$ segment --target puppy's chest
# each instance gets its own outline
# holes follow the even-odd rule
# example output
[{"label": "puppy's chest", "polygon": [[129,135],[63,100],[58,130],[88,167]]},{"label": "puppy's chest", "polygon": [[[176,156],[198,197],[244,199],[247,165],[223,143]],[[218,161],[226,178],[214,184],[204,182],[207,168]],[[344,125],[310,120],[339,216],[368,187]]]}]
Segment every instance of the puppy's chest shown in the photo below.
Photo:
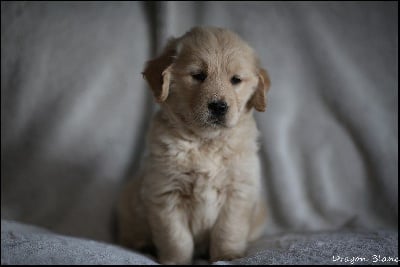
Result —
[{"label": "puppy's chest", "polygon": [[187,182],[191,184],[192,188],[192,193],[199,196],[207,193],[211,189],[219,188],[229,182],[229,180],[226,176],[226,172],[230,163],[232,155],[232,152],[220,145],[198,145],[187,142],[177,143],[175,147],[170,149],[170,152],[176,167],[175,171],[178,176],[182,176],[182,182]]},{"label": "puppy's chest", "polygon": [[187,213],[190,226],[194,235],[200,235],[214,224],[221,207],[225,201],[227,188],[229,188],[230,178],[227,174],[228,165],[229,165],[232,152],[220,145],[199,146],[195,144],[184,143],[175,147],[176,151],[170,151],[175,155],[176,169],[176,176],[180,194],[180,204]]},{"label": "puppy's chest", "polygon": [[228,161],[223,152],[217,149],[197,147],[195,146],[189,146],[177,153],[176,162],[176,170],[178,178],[182,184],[182,194],[191,196],[195,200],[201,203],[216,201],[216,198],[221,195],[223,186],[230,181],[227,176],[227,167]]}]

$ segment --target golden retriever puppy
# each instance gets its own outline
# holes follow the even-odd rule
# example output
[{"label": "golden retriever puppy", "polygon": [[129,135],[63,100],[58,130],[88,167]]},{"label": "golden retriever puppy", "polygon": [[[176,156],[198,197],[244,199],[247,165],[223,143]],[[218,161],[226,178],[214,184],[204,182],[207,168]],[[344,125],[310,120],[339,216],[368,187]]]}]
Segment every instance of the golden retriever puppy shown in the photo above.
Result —
[{"label": "golden retriever puppy", "polygon": [[267,73],[261,66],[255,52],[238,36],[229,30],[211,27],[195,27],[181,37],[171,39],[160,56],[148,62],[143,73],[160,107],[153,120],[148,135],[148,153],[139,174],[124,189],[119,200],[118,209],[119,243],[137,250],[154,245],[157,251],[159,262],[165,264],[190,264],[194,255],[207,253],[211,261],[228,260],[244,256],[248,242],[257,238],[263,233],[265,218],[265,205],[261,189],[261,179],[257,140],[258,132],[252,110],[264,111],[266,107],[266,96],[270,83]]}]

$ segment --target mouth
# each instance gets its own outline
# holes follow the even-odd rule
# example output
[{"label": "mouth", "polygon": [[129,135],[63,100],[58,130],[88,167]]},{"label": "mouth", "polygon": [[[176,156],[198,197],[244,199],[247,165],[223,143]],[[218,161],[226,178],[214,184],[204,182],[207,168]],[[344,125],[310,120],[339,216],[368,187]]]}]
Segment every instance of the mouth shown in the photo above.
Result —
[{"label": "mouth", "polygon": [[213,127],[226,127],[226,121],[224,116],[220,117],[211,115],[208,119],[208,124]]}]

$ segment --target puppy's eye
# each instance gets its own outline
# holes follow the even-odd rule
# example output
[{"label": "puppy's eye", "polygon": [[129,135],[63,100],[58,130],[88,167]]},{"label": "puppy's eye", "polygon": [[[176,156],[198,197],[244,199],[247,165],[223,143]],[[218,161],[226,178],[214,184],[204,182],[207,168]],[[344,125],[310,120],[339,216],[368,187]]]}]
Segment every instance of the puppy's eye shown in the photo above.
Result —
[{"label": "puppy's eye", "polygon": [[230,79],[232,85],[236,85],[240,83],[242,80],[236,75],[232,77],[231,80]]},{"label": "puppy's eye", "polygon": [[191,74],[192,78],[198,81],[203,82],[207,77],[207,75],[203,72],[198,72],[200,73]]}]

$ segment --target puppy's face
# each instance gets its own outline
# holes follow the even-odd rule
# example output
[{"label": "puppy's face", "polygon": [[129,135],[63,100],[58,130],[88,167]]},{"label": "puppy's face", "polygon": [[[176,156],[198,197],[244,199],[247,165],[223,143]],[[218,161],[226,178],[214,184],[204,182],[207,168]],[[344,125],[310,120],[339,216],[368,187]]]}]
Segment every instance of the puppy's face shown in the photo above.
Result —
[{"label": "puppy's face", "polygon": [[148,62],[144,75],[151,87],[156,98],[169,114],[181,121],[186,125],[200,129],[207,130],[235,127],[241,115],[250,111],[252,107],[260,111],[264,111],[266,103],[265,95],[269,87],[269,79],[266,72],[259,67],[259,63],[252,49],[234,33],[220,28],[195,28],[178,39],[171,40],[160,57]]}]

